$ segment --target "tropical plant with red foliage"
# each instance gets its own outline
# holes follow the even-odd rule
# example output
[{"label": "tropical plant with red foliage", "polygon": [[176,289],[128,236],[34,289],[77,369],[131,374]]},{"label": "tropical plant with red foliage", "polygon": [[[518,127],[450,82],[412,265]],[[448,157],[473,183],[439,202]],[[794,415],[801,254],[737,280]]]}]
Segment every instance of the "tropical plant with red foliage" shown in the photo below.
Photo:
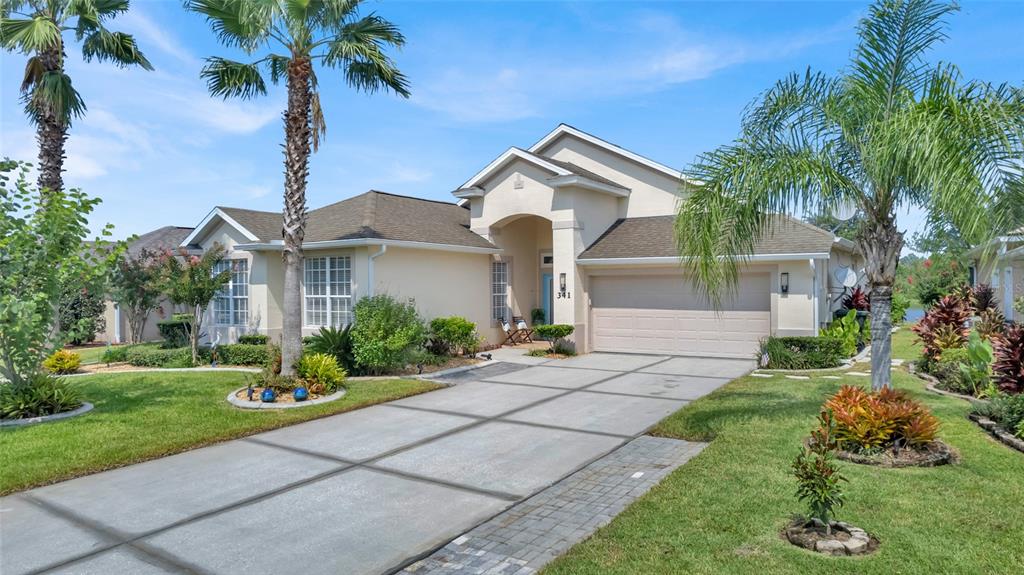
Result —
[{"label": "tropical plant with red foliage", "polygon": [[870,311],[870,300],[868,294],[863,290],[861,286],[856,286],[851,294],[846,296],[842,302],[843,308],[847,310]]},{"label": "tropical plant with red foliage", "polygon": [[980,312],[980,319],[974,324],[974,329],[983,339],[991,341],[1000,336],[1006,334],[1006,322],[1005,317],[1002,312],[997,309],[993,308]]},{"label": "tropical plant with red foliage", "polygon": [[995,360],[992,367],[993,378],[997,386],[1003,391],[1009,393],[1024,393],[1024,325],[1017,325],[1007,330],[1005,334],[995,339],[993,345]]},{"label": "tropical plant with red foliage", "polygon": [[[963,299],[955,295],[948,295],[937,300],[921,320],[910,329],[917,335],[917,341],[922,344],[926,358],[930,360],[936,360],[941,354],[942,349],[949,349],[940,344],[945,344],[960,347],[965,343],[969,333],[967,323],[971,316],[972,310]],[[952,339],[951,333],[959,335]]]},{"label": "tropical plant with red foliage", "polygon": [[824,404],[824,408],[832,412],[835,420],[835,435],[837,443],[843,449],[860,452],[876,452],[891,448],[918,448],[934,440],[939,429],[939,422],[923,405],[909,398],[905,392],[885,388],[876,393],[870,393],[857,386],[844,386]]},{"label": "tropical plant with red foliage", "polygon": [[976,315],[980,315],[986,311],[991,310],[996,310],[998,306],[998,302],[995,290],[988,284],[981,283],[970,289],[970,304],[973,308]]}]

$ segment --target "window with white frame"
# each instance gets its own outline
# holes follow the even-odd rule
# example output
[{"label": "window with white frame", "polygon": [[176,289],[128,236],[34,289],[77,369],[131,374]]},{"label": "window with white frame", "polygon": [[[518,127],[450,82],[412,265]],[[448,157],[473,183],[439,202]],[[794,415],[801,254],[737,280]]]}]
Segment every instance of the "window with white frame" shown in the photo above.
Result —
[{"label": "window with white frame", "polygon": [[248,324],[248,260],[221,260],[215,264],[213,269],[214,275],[226,271],[230,271],[230,281],[214,296],[213,307],[214,324],[225,325],[243,326]]},{"label": "window with white frame", "polygon": [[507,317],[508,313],[508,263],[499,261],[492,262],[491,273],[492,317],[494,321],[511,320]]},{"label": "window with white frame", "polygon": [[305,298],[305,326],[329,326],[339,328],[350,324],[352,319],[351,269],[351,258],[347,256],[305,258],[304,282]]}]

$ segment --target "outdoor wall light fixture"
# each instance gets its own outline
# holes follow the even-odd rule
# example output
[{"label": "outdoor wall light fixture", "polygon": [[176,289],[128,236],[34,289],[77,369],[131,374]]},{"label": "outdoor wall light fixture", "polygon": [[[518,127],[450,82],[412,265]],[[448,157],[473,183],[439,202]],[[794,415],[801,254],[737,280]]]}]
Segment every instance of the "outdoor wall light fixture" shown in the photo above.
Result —
[{"label": "outdoor wall light fixture", "polygon": [[789,292],[789,272],[784,272],[780,274],[780,287],[781,293],[786,294]]},{"label": "outdoor wall light fixture", "polygon": [[564,273],[560,273],[559,276],[559,283],[560,291],[564,293],[566,290],[566,274]]}]

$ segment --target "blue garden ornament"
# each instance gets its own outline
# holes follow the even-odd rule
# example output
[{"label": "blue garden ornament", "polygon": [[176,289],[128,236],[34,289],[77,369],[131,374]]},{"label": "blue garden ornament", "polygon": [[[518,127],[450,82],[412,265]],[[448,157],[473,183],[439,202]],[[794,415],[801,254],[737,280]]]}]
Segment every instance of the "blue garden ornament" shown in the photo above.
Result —
[{"label": "blue garden ornament", "polygon": [[273,389],[267,388],[261,392],[260,398],[262,402],[270,403],[276,401],[276,395]]},{"label": "blue garden ornament", "polygon": [[293,398],[298,402],[305,401],[308,397],[308,390],[304,387],[299,387],[294,390],[293,394]]}]

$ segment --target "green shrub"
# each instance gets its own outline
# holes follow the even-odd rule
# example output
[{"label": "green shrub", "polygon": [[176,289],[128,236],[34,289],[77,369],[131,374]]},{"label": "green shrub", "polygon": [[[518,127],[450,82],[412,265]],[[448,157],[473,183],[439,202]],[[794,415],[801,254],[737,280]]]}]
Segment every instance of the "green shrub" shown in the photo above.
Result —
[{"label": "green shrub", "polygon": [[264,370],[248,377],[248,384],[255,388],[272,388],[277,394],[288,393],[293,391],[303,383],[298,378],[290,376],[283,376],[279,373],[274,373],[268,370]]},{"label": "green shrub", "polygon": [[531,310],[531,323],[534,325],[538,325],[546,323],[546,311],[542,308],[535,308]]},{"label": "green shrub", "polygon": [[[270,358],[268,351],[268,346],[264,344],[253,344],[240,343],[221,345],[216,347],[217,359],[220,364],[229,365],[262,366],[267,365]],[[207,357],[208,353],[203,353],[204,360]]]},{"label": "green shrub", "polygon": [[358,375],[359,372],[356,365],[351,334],[351,324],[342,329],[330,327],[321,327],[318,334],[303,339],[307,352],[328,354],[334,357],[340,367],[350,374]]},{"label": "green shrub", "polygon": [[912,303],[909,297],[901,292],[895,292],[892,294],[891,307],[891,315],[893,324],[898,325],[904,322],[906,318],[906,313]]},{"label": "green shrub", "polygon": [[347,374],[339,366],[334,356],[323,353],[304,354],[297,367],[298,374],[305,382],[309,391],[317,394],[332,393],[343,384]]},{"label": "green shrub", "polygon": [[159,321],[157,323],[158,330],[164,341],[163,346],[168,349],[173,349],[183,347],[190,344],[188,327],[191,323],[191,317],[187,314],[174,314],[170,319]]},{"label": "green shrub", "polygon": [[77,371],[81,363],[81,358],[79,354],[65,349],[60,349],[51,354],[43,363],[43,367],[50,373],[61,375],[73,373]]},{"label": "green shrub", "polygon": [[929,373],[938,380],[938,388],[958,393],[973,394],[976,387],[964,379],[962,370],[969,365],[968,351],[965,347],[945,350],[940,357],[934,360],[929,366]]},{"label": "green shrub", "polygon": [[843,317],[835,321],[825,330],[823,335],[840,340],[842,343],[842,352],[844,358],[852,357],[858,353],[858,339],[860,336],[861,329],[860,325],[857,321],[857,310],[850,310]]},{"label": "green shrub", "polygon": [[792,469],[798,485],[797,498],[806,505],[810,517],[828,525],[835,516],[835,509],[842,506],[844,502],[841,484],[847,480],[841,473],[834,459],[836,444],[834,437],[835,424],[830,413],[824,410],[819,417],[819,428],[811,433],[811,440],[803,447],[792,465]]},{"label": "green shrub", "polygon": [[798,337],[769,337],[762,340],[760,346],[760,367],[767,369],[797,370],[806,369],[824,369],[838,367],[845,357],[846,345],[844,341],[830,336],[802,336]]},{"label": "green shrub", "polygon": [[476,331],[476,325],[465,318],[457,316],[434,318],[430,323],[432,351],[438,355],[450,355],[460,353],[472,353],[478,344],[479,336]]},{"label": "green shrub", "polygon": [[268,336],[264,334],[257,334],[244,334],[239,336],[237,343],[241,344],[256,345],[266,345],[268,342]]},{"label": "green shrub", "polygon": [[18,419],[43,416],[70,411],[82,405],[81,395],[78,389],[67,382],[67,380],[44,373],[40,373],[30,377],[23,385],[0,384],[0,419]]},{"label": "green shrub", "polygon": [[358,365],[373,374],[379,374],[403,367],[407,362],[409,352],[421,346],[425,338],[425,328],[412,302],[402,303],[385,294],[362,298],[355,306],[355,321],[351,333],[354,355]]},{"label": "green shrub", "polygon": [[118,346],[108,346],[101,357],[101,361],[108,364],[111,363],[118,363],[127,361],[127,353],[131,346],[123,345]]},{"label": "green shrub", "polygon": [[535,326],[535,333],[540,337],[546,340],[556,340],[564,338],[572,334],[574,330],[573,326],[565,324],[547,324]]},{"label": "green shrub", "polygon": [[189,348],[185,347],[170,349],[148,346],[131,346],[126,353],[126,361],[133,366],[163,368],[175,368],[192,367],[191,352]]},{"label": "green shrub", "polygon": [[995,393],[987,402],[975,402],[973,406],[973,413],[989,418],[1011,433],[1015,434],[1019,437],[1024,438],[1024,394]]}]

